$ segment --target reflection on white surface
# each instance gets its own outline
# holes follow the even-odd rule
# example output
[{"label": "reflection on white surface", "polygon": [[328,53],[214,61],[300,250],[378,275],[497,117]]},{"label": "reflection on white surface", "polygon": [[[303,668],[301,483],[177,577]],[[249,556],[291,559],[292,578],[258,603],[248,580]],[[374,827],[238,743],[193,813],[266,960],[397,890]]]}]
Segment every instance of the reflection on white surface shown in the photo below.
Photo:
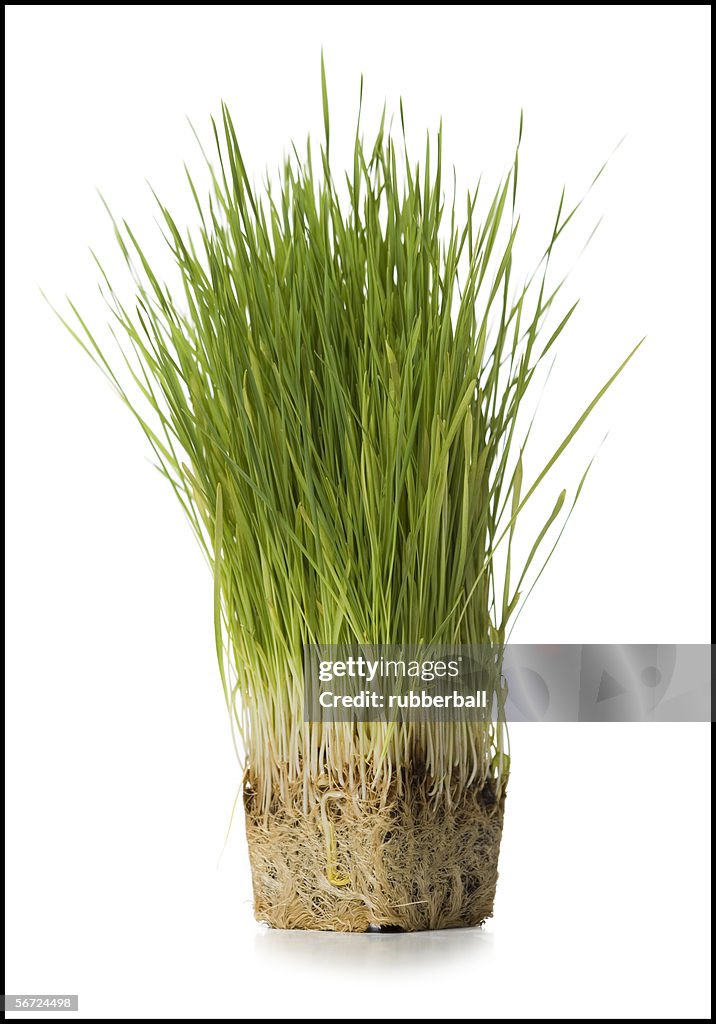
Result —
[{"label": "reflection on white surface", "polygon": [[484,962],[493,957],[494,941],[491,933],[479,928],[473,928],[407,933],[339,933],[311,931],[290,931],[276,930],[261,926],[255,934],[254,947],[257,957],[269,959],[286,958],[297,964],[320,961],[326,966],[356,968],[365,968],[372,973],[394,972],[397,965],[408,970],[412,965],[417,971],[439,963]]}]

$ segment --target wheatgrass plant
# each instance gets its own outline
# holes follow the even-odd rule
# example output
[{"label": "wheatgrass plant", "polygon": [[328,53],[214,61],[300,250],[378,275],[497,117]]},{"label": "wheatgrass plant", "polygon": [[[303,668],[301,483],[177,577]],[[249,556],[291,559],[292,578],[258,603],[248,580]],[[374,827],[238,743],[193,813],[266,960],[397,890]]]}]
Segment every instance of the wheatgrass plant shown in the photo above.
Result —
[{"label": "wheatgrass plant", "polygon": [[541,265],[524,284],[513,279],[519,153],[494,195],[484,202],[478,188],[462,204],[445,200],[440,131],[419,165],[410,162],[402,129],[395,139],[383,121],[367,146],[358,119],[352,165],[344,176],[329,163],[330,122],[323,76],[324,139],[318,151],[292,152],[276,186],[255,190],[248,177],[228,108],[213,126],[215,157],[207,159],[213,187],[204,201],[189,177],[197,214],[197,234],[183,232],[160,201],[165,238],[182,285],[172,290],[149,263],[128,223],[114,222],[117,241],[134,278],[134,300],[127,304],[101,272],[121,358],[93,334],[72,305],[77,324],[66,324],[134,412],[213,569],[216,646],[224,692],[237,747],[245,758],[245,804],[257,916],[277,926],[361,930],[378,925],[413,929],[480,923],[492,910],[508,761],[503,723],[308,723],[303,713],[303,645],[307,643],[503,643],[513,614],[569,507],[563,490],[523,565],[515,567],[511,545],[521,511],[619,372],[604,385],[534,480],[522,480],[526,431],[518,421],[541,365],[569,323],[574,306],[555,316],[560,287],[547,283],[551,252],[573,214],[561,200]]}]

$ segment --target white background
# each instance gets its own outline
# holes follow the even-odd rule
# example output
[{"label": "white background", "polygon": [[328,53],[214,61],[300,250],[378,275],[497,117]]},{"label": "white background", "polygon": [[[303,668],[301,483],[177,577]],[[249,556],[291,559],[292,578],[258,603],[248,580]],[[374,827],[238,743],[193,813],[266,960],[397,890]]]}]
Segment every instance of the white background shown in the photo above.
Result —
[{"label": "white background", "polygon": [[547,507],[609,433],[563,543],[512,636],[526,642],[704,642],[708,641],[708,482],[707,6],[366,7],[24,6],[7,7],[7,637],[8,992],[79,992],[82,1018],[223,1018],[699,1018],[707,1016],[708,726],[523,726],[512,729],[513,763],[495,917],[482,931],[396,936],[344,936],[270,932],[253,922],[242,823],[237,820],[218,864],[238,780],[214,661],[209,574],[168,488],[150,466],[141,436],[120,404],[50,313],[37,288],[59,305],[68,292],[96,327],[103,323],[88,244],[113,267],[113,239],[94,187],[150,239],[154,216],[145,177],[180,216],[191,217],[181,165],[201,166],[185,114],[208,142],[208,117],[229,101],[252,175],[276,166],[287,146],[320,126],[319,52],[325,46],[337,159],[351,140],[361,71],[365,74],[365,124],[403,96],[414,149],[443,116],[446,156],[464,190],[482,172],[493,186],[510,161],[521,107],[526,114],[521,173],[525,251],[537,251],[564,182],[575,200],[622,136],[627,137],[589,198],[573,244],[604,214],[605,221],[568,281],[569,295],[584,297],[545,395],[538,445],[555,444],[632,344],[645,333],[649,340],[545,491]]}]

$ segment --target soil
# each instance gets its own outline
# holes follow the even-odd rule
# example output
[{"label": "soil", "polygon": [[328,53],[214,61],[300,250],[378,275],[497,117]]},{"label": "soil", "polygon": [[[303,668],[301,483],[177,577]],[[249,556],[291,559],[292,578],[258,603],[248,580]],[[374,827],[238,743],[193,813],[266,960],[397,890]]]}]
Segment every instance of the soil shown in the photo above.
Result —
[{"label": "soil", "polygon": [[274,797],[268,813],[258,809],[256,790],[247,772],[244,796],[256,918],[276,928],[363,932],[379,930],[415,931],[479,925],[492,915],[504,810],[504,789],[498,800],[492,785],[467,787],[454,795],[431,796],[431,781],[417,770],[380,797],[340,788],[327,777],[312,780],[308,796],[304,782],[286,783]]}]

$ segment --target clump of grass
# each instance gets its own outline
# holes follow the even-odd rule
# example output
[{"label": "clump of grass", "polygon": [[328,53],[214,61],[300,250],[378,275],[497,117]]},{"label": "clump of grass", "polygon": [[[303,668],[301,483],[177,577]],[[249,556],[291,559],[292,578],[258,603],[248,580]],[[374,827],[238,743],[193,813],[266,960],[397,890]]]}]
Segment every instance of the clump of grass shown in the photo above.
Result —
[{"label": "clump of grass", "polygon": [[132,410],[214,570],[216,645],[226,703],[262,808],[288,783],[303,783],[308,806],[312,780],[326,774],[339,785],[383,792],[413,764],[423,765],[435,798],[490,781],[498,794],[506,776],[507,758],[502,723],[320,724],[303,722],[303,643],[502,643],[521,596],[539,571],[541,545],[570,508],[563,490],[523,565],[514,565],[512,543],[522,510],[631,355],[603,386],[536,477],[523,481],[524,430],[519,420],[541,364],[566,329],[576,307],[554,316],[560,289],[547,283],[551,252],[573,214],[561,201],[540,268],[524,285],[514,282],[513,255],[520,224],[517,216],[518,152],[504,181],[485,202],[478,188],[459,205],[444,195],[441,131],[417,164],[406,153],[404,131],[395,138],[382,122],[369,145],[357,126],[352,165],[343,177],[329,163],[330,120],[323,77],[325,137],[320,148],[287,158],[277,186],[256,191],[249,179],[228,108],[213,126],[215,157],[207,159],[213,188],[204,200],[189,177],[197,215],[196,233],[180,230],[168,209],[158,201],[167,247],[182,284],[175,291],[149,263],[129,224],[115,222],[116,237],[136,284],[134,300],[126,304],[103,273],[102,285],[121,344],[118,360],[72,307],[79,323],[68,326]]}]

